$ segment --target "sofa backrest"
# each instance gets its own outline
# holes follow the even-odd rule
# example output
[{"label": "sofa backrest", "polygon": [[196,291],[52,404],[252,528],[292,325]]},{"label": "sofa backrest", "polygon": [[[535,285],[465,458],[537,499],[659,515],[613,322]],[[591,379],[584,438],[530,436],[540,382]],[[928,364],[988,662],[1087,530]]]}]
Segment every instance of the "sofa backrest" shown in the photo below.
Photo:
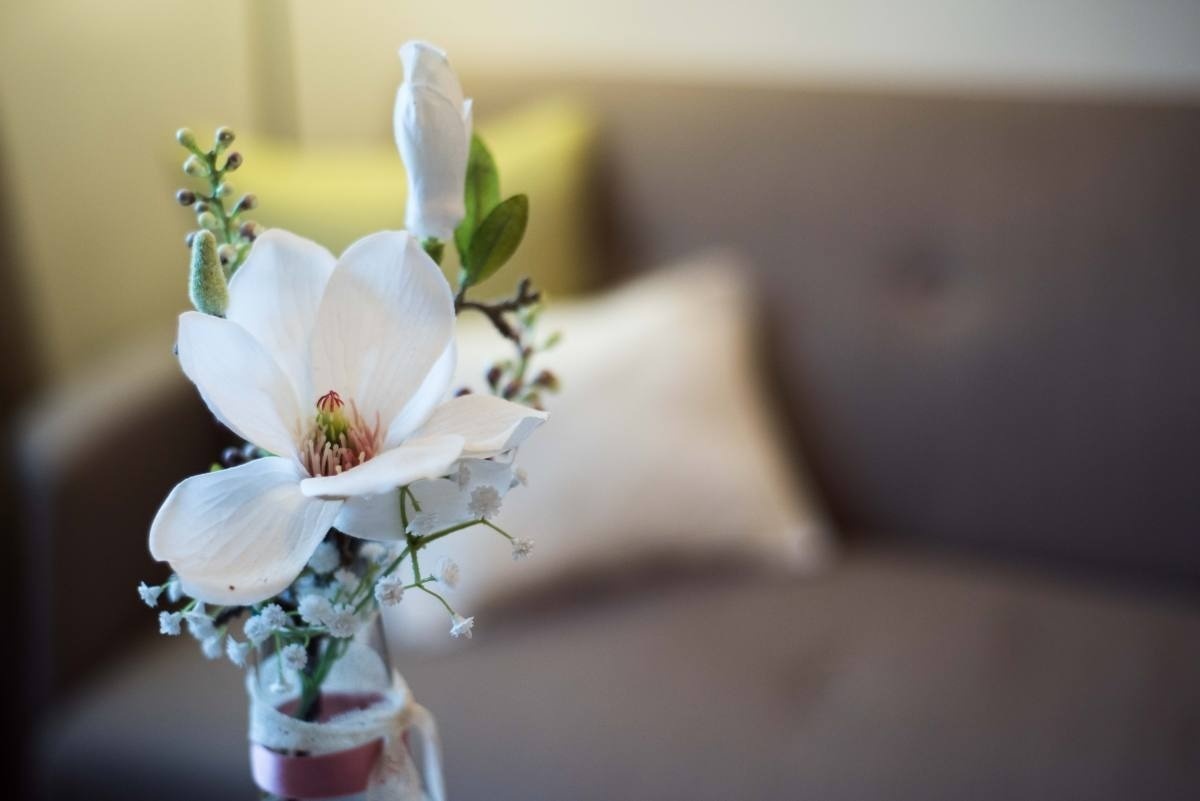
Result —
[{"label": "sofa backrest", "polygon": [[[823,484],[843,527],[870,536],[1008,552],[1195,579],[1200,573],[1200,257],[1200,102],[1156,103],[1053,99],[982,99],[789,88],[726,88],[572,82],[601,113],[604,185],[613,264],[653,265],[710,243],[734,245],[752,257],[765,306],[768,362],[801,453]],[[535,81],[497,87],[482,79],[470,87],[494,105],[551,88]]]}]

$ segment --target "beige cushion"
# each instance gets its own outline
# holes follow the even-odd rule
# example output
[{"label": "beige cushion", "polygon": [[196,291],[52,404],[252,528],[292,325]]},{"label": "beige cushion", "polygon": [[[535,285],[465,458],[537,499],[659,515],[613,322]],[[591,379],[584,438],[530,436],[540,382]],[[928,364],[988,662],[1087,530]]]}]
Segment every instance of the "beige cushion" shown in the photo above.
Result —
[{"label": "beige cushion", "polygon": [[[459,562],[463,581],[449,596],[460,615],[473,615],[488,601],[584,570],[617,569],[649,561],[734,560],[781,567],[814,568],[830,546],[814,495],[785,452],[765,407],[751,347],[752,310],[738,261],[716,253],[634,283],[596,300],[551,306],[542,320],[541,335],[562,331],[563,343],[534,364],[555,369],[564,384],[560,395],[546,398],[551,420],[522,447],[516,462],[529,473],[529,486],[511,491],[497,522],[515,536],[533,538],[538,545],[531,558],[514,564],[505,540],[484,528],[464,531],[433,544],[422,562],[430,567],[443,555]],[[481,391],[488,364],[509,356],[511,344],[499,338],[481,317],[460,317],[458,382]],[[395,611],[394,628],[399,638],[445,640],[446,612],[430,597],[411,592]]]}]

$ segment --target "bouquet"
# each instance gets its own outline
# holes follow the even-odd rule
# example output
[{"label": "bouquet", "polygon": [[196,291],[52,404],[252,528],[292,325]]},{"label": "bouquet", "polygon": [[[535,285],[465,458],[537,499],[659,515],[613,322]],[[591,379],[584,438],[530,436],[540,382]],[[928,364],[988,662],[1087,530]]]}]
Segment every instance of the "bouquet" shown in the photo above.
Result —
[{"label": "bouquet", "polygon": [[[160,608],[159,629],[165,636],[189,631],[210,659],[224,658],[247,671],[252,774],[267,797],[328,798],[366,792],[368,799],[440,798],[442,792],[433,719],[415,703],[382,647],[380,613],[414,591],[434,596],[446,610],[449,637],[470,637],[476,620],[457,611],[444,592],[459,580],[455,563],[422,564],[421,552],[430,542],[479,526],[507,542],[514,559],[529,555],[534,543],[505,532],[495,520],[505,494],[526,481],[514,462],[517,447],[547,419],[540,399],[558,386],[554,374],[531,366],[557,337],[539,342],[534,334],[541,294],[523,279],[510,299],[479,301],[471,291],[507,264],[522,240],[530,210],[525,195],[502,198],[496,166],[484,142],[472,132],[471,105],[442,50],[414,41],[399,49],[405,73],[393,113],[396,141],[409,175],[405,230],[371,233],[336,258],[321,245],[284,230],[266,230],[246,217],[258,205],[254,194],[236,195],[228,179],[244,161],[231,130],[221,127],[207,149],[188,128],[176,134],[188,154],[182,169],[201,186],[178,191],[177,201],[195,212],[198,228],[186,238],[190,251],[189,295],[195,309],[180,316],[176,350],[181,367],[216,418],[246,444],[227,449],[209,472],[183,480],[166,498],[150,527],[149,551],[174,571],[166,581],[137,588],[146,605]],[[491,367],[484,379],[489,392],[453,391],[456,314],[479,312],[513,345],[514,357]],[[452,241],[460,267],[453,288],[439,267]],[[419,740],[426,760],[420,770],[409,749]]]}]

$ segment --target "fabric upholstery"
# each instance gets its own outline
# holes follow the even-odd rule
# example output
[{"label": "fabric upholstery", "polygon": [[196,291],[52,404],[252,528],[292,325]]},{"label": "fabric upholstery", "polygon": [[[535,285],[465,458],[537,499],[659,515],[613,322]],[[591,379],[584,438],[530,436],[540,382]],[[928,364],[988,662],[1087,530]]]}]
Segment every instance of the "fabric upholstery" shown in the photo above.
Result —
[{"label": "fabric upholstery", "polygon": [[[457,799],[689,799],[714,801],[794,798],[936,800],[1191,798],[1200,779],[1200,684],[1200,608],[1177,599],[1124,597],[1025,573],[879,552],[853,554],[837,571],[808,581],[704,575],[668,584],[632,583],[586,605],[564,601],[531,616],[503,614],[482,620],[474,640],[453,652],[402,664],[414,692],[440,718],[450,797]],[[205,661],[187,637],[154,643],[115,668],[45,732],[41,762],[60,799],[200,799],[250,797],[243,736],[245,702],[237,670]]]},{"label": "fabric upholstery", "polygon": [[[781,402],[844,528],[966,549],[1000,550],[1127,571],[1200,579],[1200,515],[1192,457],[1200,448],[1200,269],[1200,104],[933,96],[777,87],[725,87],[571,82],[571,89],[594,105],[604,123],[601,145],[615,251],[608,263],[648,267],[715,242],[748,254],[767,305],[772,373],[778,377]],[[518,88],[473,79],[474,92],[499,104],[548,87],[524,81]]]}]

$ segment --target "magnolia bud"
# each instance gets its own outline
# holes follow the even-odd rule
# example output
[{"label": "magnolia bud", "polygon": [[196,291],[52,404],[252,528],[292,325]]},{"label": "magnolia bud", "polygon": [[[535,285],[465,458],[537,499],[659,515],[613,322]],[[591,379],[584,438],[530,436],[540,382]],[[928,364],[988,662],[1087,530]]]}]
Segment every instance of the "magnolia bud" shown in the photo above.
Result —
[{"label": "magnolia bud", "polygon": [[195,308],[202,313],[223,317],[228,304],[228,289],[224,271],[220,263],[216,238],[210,231],[198,231],[193,238],[189,291],[189,296]]},{"label": "magnolia bud", "polygon": [[176,201],[182,206],[189,206],[196,202],[196,196],[191,190],[185,189],[179,189],[175,196]]},{"label": "magnolia bud", "polygon": [[234,171],[243,164],[243,158],[240,152],[234,151],[227,156],[224,166],[224,171]]},{"label": "magnolia bud", "polygon": [[539,387],[547,389],[553,392],[558,392],[560,385],[558,377],[549,370],[543,370],[534,378],[534,384]]},{"label": "magnolia bud", "polygon": [[471,102],[464,99],[460,84],[443,51],[424,42],[409,42],[399,49],[404,71],[404,80],[397,93],[394,115],[394,131],[396,143],[407,170],[408,188],[406,227],[422,238],[450,239],[455,228],[465,215],[464,190],[472,127]]},{"label": "magnolia bud", "polygon": [[215,137],[217,144],[225,148],[235,140],[235,133],[228,127],[222,126],[217,129],[215,133]]},{"label": "magnolia bud", "polygon": [[208,171],[207,167],[202,160],[194,155],[187,158],[183,164],[183,170],[187,175],[195,177],[202,177],[207,175]]},{"label": "magnolia bud", "polygon": [[234,208],[234,213],[240,213],[245,211],[252,210],[258,206],[256,195],[248,194],[242,197],[237,203]]},{"label": "magnolia bud", "polygon": [[210,211],[204,211],[197,215],[197,223],[201,228],[213,231],[217,230],[220,224],[216,216]]},{"label": "magnolia bud", "polygon": [[179,144],[190,149],[197,146],[194,132],[190,129],[185,127],[177,130],[175,136]]}]

